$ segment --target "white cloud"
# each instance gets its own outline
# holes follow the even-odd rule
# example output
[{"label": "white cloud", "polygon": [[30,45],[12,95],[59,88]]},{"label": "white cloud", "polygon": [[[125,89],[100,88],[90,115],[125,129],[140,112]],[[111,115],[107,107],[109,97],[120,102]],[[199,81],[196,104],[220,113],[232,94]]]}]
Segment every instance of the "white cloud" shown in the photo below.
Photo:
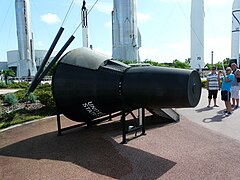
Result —
[{"label": "white cloud", "polygon": [[143,61],[146,59],[150,59],[154,61],[162,62],[171,62],[176,59],[183,61],[188,58],[190,57],[190,44],[187,40],[185,41],[184,41],[176,43],[169,43],[162,46],[157,47],[153,48],[147,48],[141,47],[139,51],[140,55],[141,61]]},{"label": "white cloud", "polygon": [[[112,3],[108,3],[100,2],[96,4],[95,8],[100,12],[104,13],[108,15],[110,15],[113,9],[113,7]],[[90,8],[89,6],[88,9]],[[92,6],[91,4],[90,6]]]},{"label": "white cloud", "polygon": [[[176,59],[183,61],[188,58],[190,58],[190,51],[191,49],[189,40],[179,42],[175,43],[168,43],[163,46],[161,46],[153,48],[143,48],[145,47],[140,48],[140,57],[142,61],[146,59],[150,59],[154,61],[163,62],[171,62]],[[215,52],[214,53],[214,63],[221,61],[226,58],[230,58],[231,54],[231,38],[229,37],[205,37],[204,49],[204,62],[207,63],[211,63],[211,51]]]},{"label": "white cloud", "polygon": [[214,7],[218,6],[222,6],[226,5],[230,3],[232,3],[232,1],[228,0],[206,0],[204,2],[206,7],[207,6]]},{"label": "white cloud", "polygon": [[[213,7],[219,6],[223,6],[227,4],[232,3],[232,1],[228,0],[204,0],[205,7],[206,6],[212,6],[210,7],[215,6]],[[155,0],[155,2],[159,2],[172,3],[190,3],[193,1],[191,0]]]},{"label": "white cloud", "polygon": [[98,52],[108,56],[112,57],[112,55],[111,50],[106,50],[105,48],[105,50],[99,47],[94,47],[93,45],[93,49]]},{"label": "white cloud", "polygon": [[166,59],[172,60],[179,59],[177,60],[183,61],[188,58],[190,57],[190,40],[188,39],[186,40],[175,43],[168,43],[166,46],[167,50],[168,49],[165,53],[165,56],[169,58]]},{"label": "white cloud", "polygon": [[[102,2],[98,1],[95,5],[93,1],[91,2],[86,1],[86,6],[89,11],[93,6],[94,4],[94,9],[93,9],[94,11],[97,10],[100,12],[104,13],[109,15],[113,9],[113,4],[109,2],[110,3],[104,2]],[[83,1],[81,0],[76,0],[76,4],[80,5],[82,8]]]},{"label": "white cloud", "polygon": [[140,22],[146,22],[150,20],[151,20],[151,15],[150,14],[138,13],[137,14],[137,21]]},{"label": "white cloud", "polygon": [[145,59],[154,60],[152,61],[157,61],[159,58],[159,49],[155,48],[147,48],[141,47],[139,50],[140,57],[141,61],[144,61]]},{"label": "white cloud", "polygon": [[57,15],[57,14],[48,13],[43,15],[42,14],[41,19],[42,21],[48,24],[56,24],[62,21],[60,19]]},{"label": "white cloud", "polygon": [[230,58],[231,54],[231,38],[223,37],[206,37],[205,40],[205,63],[210,63],[211,61],[211,51],[215,52],[214,53],[214,58],[213,56],[214,62],[215,63],[221,61],[226,58]]},{"label": "white cloud", "polygon": [[154,0],[160,2],[173,3],[188,3],[192,1],[190,0]]},{"label": "white cloud", "polygon": [[41,41],[37,41],[36,43],[36,47],[41,48],[45,46],[43,42]]},{"label": "white cloud", "polygon": [[83,1],[81,0],[76,0],[75,3],[78,4],[82,5],[83,3]]},{"label": "white cloud", "polygon": [[108,28],[112,28],[112,23],[113,22],[109,21],[105,23],[105,26]]}]

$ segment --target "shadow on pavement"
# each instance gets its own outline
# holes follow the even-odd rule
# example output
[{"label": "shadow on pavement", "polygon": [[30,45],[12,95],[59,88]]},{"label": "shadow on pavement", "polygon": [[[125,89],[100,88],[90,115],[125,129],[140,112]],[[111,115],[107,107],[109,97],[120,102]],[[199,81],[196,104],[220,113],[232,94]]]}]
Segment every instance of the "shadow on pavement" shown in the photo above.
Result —
[{"label": "shadow on pavement", "polygon": [[[139,179],[157,179],[172,168],[176,163],[167,159],[145,152],[142,150],[131,147],[127,145],[121,145],[111,138],[109,134],[116,134],[116,125],[120,122],[112,122],[98,126],[102,127],[94,127],[90,129],[80,128],[75,129],[68,132],[62,136],[57,136],[55,132],[44,134],[27,139],[2,148],[0,151],[0,155],[7,156],[25,158],[38,160],[43,159],[70,162],[94,172],[110,177],[119,179],[120,178],[131,178],[135,174],[137,174]],[[121,134],[118,127],[118,134]],[[153,125],[155,121],[153,117]],[[148,123],[149,125],[149,118]]]},{"label": "shadow on pavement", "polygon": [[206,118],[203,119],[203,122],[206,123],[216,122],[220,122],[225,118],[229,116],[224,115],[222,110],[221,110],[219,111],[218,111],[216,115],[212,117]]},{"label": "shadow on pavement", "polygon": [[213,107],[204,107],[202,108],[194,110],[197,112],[200,112],[209,111],[213,109]]}]

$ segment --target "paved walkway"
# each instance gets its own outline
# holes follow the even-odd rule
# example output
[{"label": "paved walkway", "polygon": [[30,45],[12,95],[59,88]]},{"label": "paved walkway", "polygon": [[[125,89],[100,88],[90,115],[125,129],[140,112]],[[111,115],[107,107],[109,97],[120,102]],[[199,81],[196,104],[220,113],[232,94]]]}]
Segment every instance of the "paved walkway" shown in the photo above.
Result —
[{"label": "paved walkway", "polygon": [[198,105],[194,108],[189,108],[177,109],[177,112],[184,116],[191,121],[222,134],[238,140],[240,141],[240,108],[233,111],[232,115],[228,116],[224,116],[223,110],[224,111],[225,110],[225,106],[223,101],[221,101],[220,91],[218,94],[217,103],[220,107],[213,107],[213,101],[210,108],[207,107],[208,103],[207,92],[207,90],[203,89],[201,99]]},{"label": "paved walkway", "polygon": [[[152,180],[156,179],[167,180],[193,180],[203,179],[210,180],[237,180],[240,176],[240,146],[239,135],[236,131],[236,137],[225,132],[240,129],[238,120],[239,110],[235,111],[231,116],[224,118],[220,118],[220,113],[223,109],[223,104],[219,101],[220,108],[206,109],[205,106],[206,92],[203,90],[203,96],[199,105],[193,109],[180,109],[176,110],[181,114],[181,119],[179,123],[168,123],[164,124],[162,119],[158,117],[149,115],[146,118],[146,131],[147,135],[136,138],[132,135],[127,135],[128,139],[134,138],[125,145],[120,144],[121,140],[121,133],[120,118],[116,117],[112,121],[108,121],[88,129],[83,127],[74,129],[64,133],[62,136],[57,136],[56,127],[56,118],[54,117],[44,119],[13,128],[0,132],[0,180],[49,179],[130,179],[141,179]],[[64,117],[61,117],[63,128],[75,123]]]},{"label": "paved walkway", "polygon": [[15,92],[19,90],[20,89],[0,89],[0,94],[14,93]]}]

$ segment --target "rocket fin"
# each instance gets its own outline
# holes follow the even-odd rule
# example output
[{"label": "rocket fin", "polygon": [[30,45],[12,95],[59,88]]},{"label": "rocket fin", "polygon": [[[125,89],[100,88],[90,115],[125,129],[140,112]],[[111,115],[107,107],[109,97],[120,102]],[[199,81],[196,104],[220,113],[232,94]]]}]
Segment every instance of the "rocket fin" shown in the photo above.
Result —
[{"label": "rocket fin", "polygon": [[142,41],[141,34],[139,30],[139,28],[137,28],[138,32],[138,48],[142,47]]}]

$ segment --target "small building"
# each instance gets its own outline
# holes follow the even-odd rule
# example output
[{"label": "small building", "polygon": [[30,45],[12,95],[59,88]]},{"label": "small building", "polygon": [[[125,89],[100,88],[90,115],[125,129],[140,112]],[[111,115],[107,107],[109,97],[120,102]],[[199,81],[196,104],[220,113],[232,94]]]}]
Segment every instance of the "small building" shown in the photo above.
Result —
[{"label": "small building", "polygon": [[4,70],[8,69],[7,62],[5,61],[0,61],[0,70]]},{"label": "small building", "polygon": [[[7,52],[7,60],[6,65],[7,63],[7,69],[10,69],[14,71],[16,75],[16,76],[21,78],[23,76],[20,72],[23,72],[23,70],[22,70],[20,71],[20,66],[21,68],[25,68],[24,70],[27,71],[27,62],[26,64],[25,62],[26,66],[20,65],[20,63],[23,64],[20,59],[18,50],[12,50]],[[47,50],[35,50],[34,52],[35,56],[35,60],[37,69],[39,68],[47,52]],[[50,58],[51,61],[56,54],[56,52],[53,52]]]}]

